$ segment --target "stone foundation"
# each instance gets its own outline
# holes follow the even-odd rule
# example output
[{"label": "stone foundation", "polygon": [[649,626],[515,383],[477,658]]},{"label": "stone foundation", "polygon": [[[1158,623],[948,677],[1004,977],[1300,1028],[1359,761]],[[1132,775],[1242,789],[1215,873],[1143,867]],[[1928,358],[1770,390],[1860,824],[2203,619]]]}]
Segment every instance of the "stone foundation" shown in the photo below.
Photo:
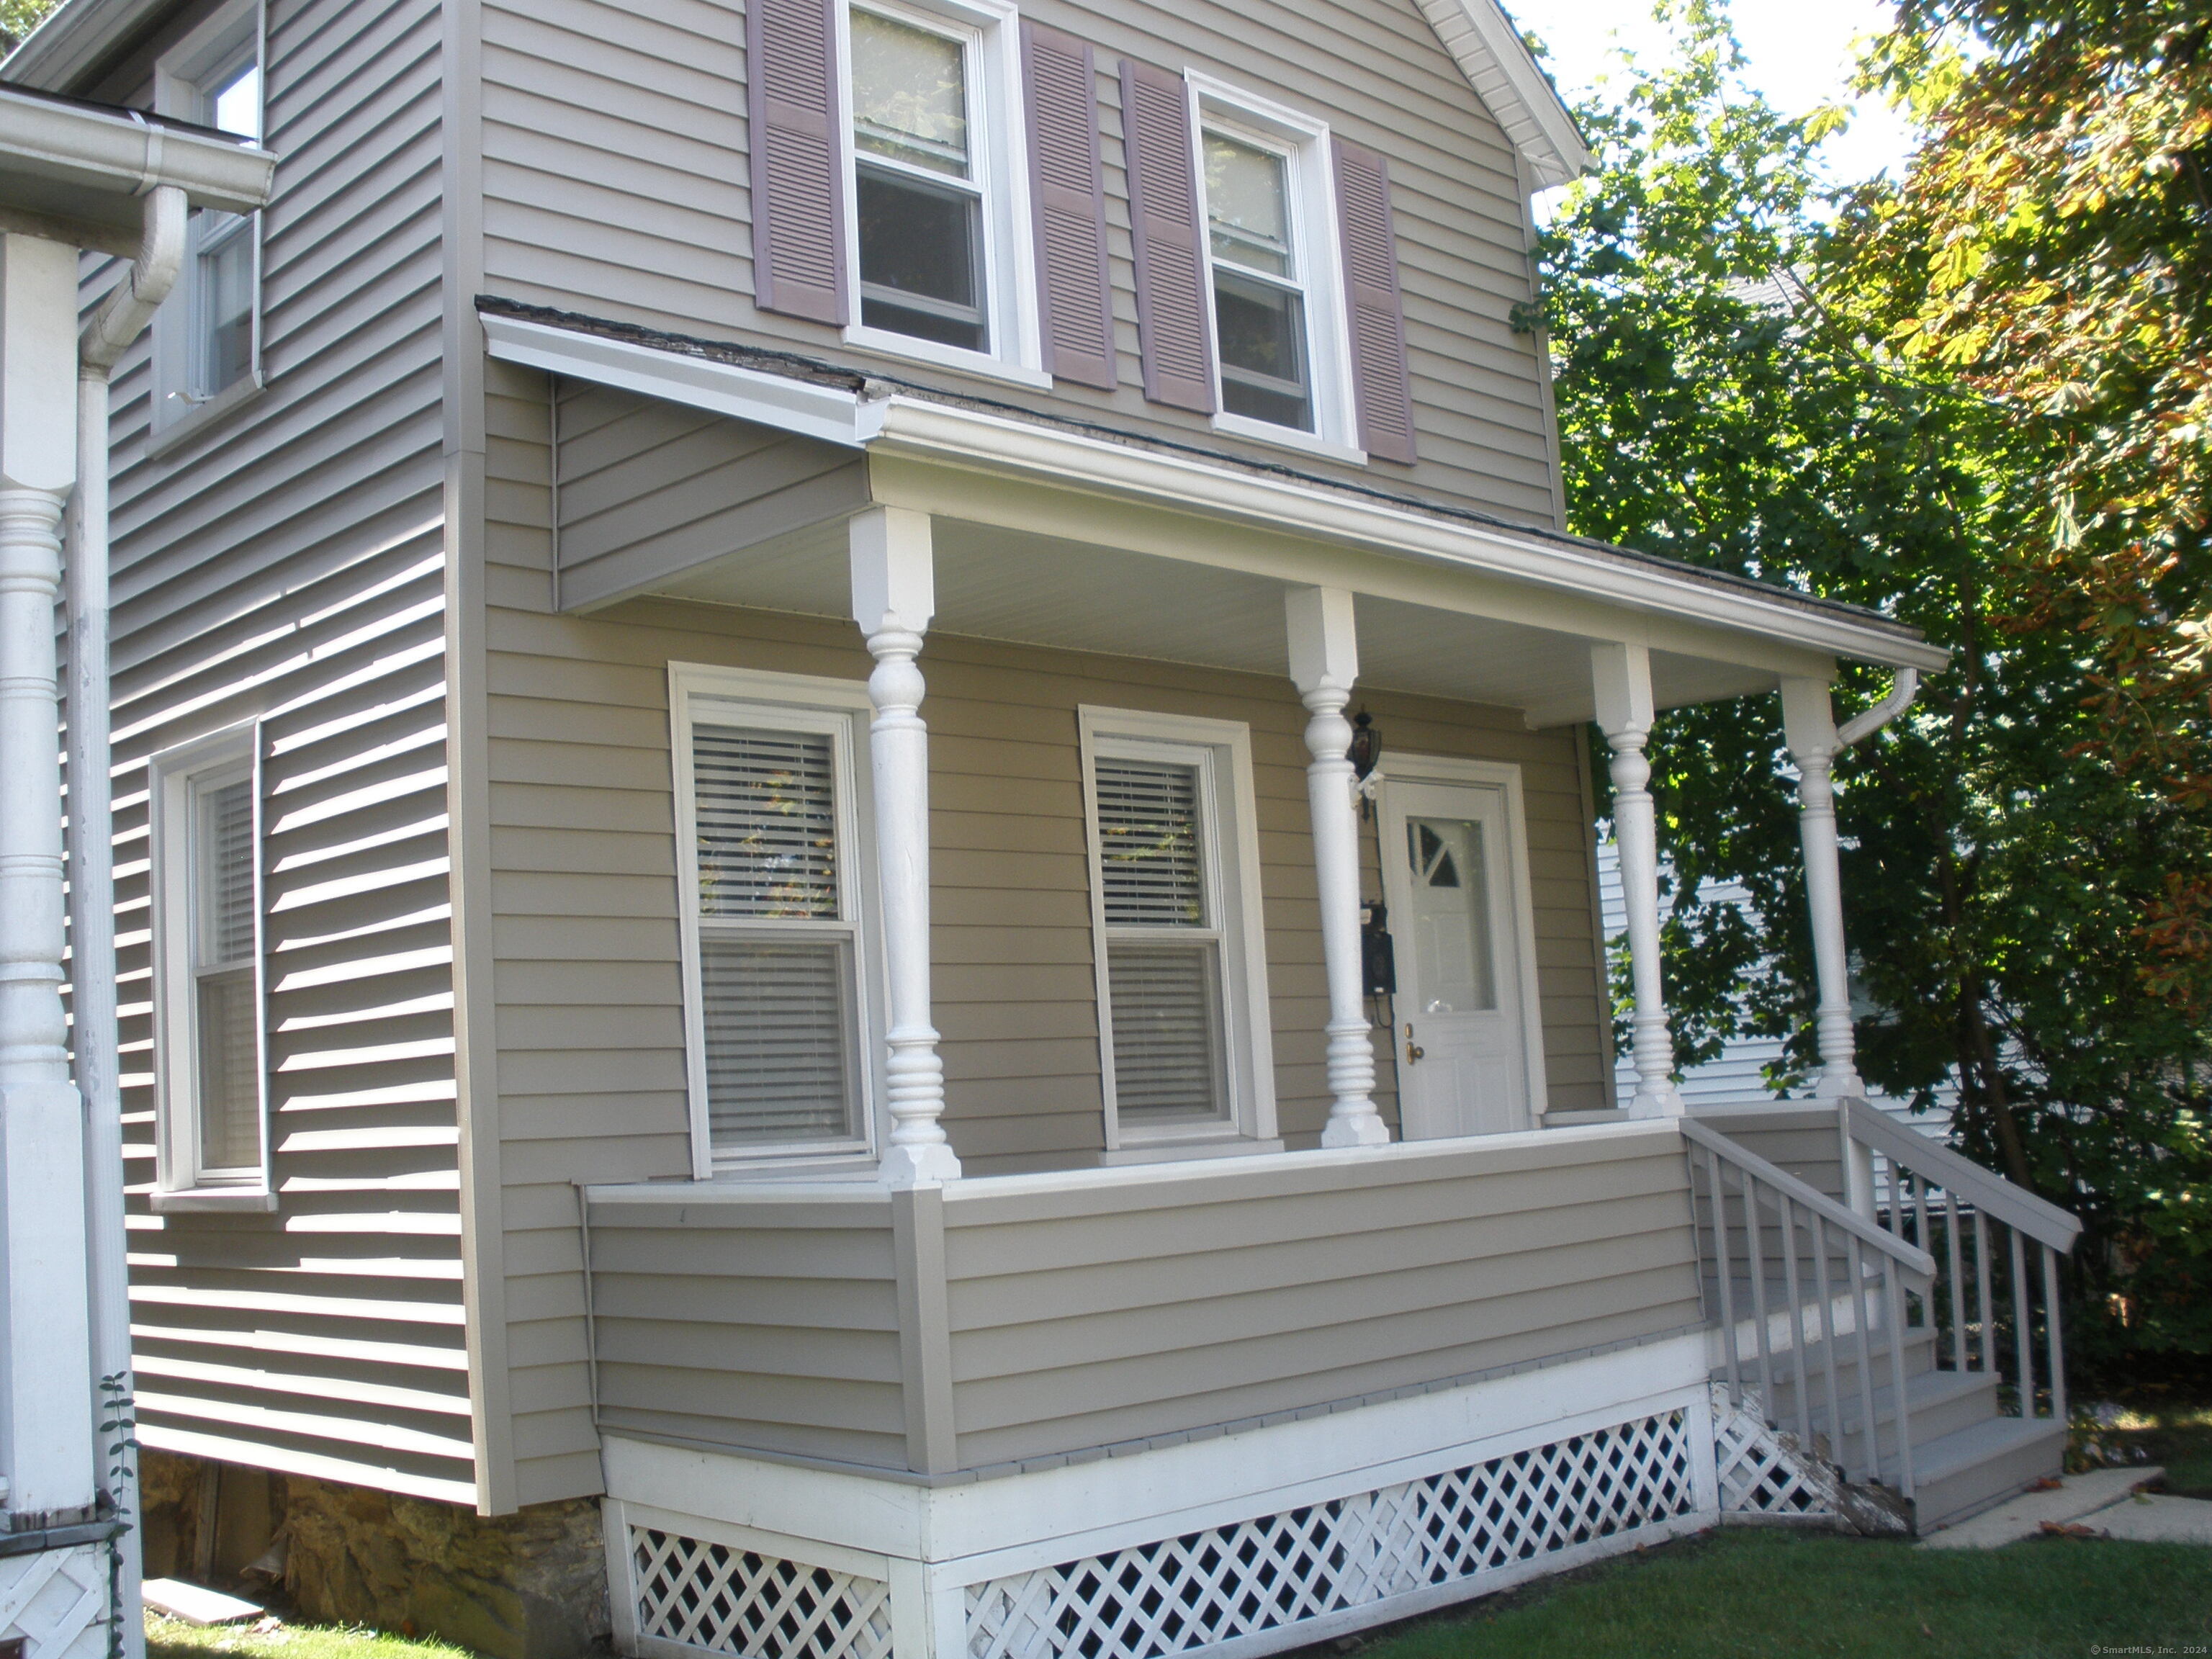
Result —
[{"label": "stone foundation", "polygon": [[147,1577],[175,1577],[273,1600],[303,1620],[366,1625],[408,1635],[433,1635],[497,1659],[576,1659],[608,1651],[610,1624],[600,1506],[596,1499],[568,1500],[489,1519],[459,1506],[301,1477],[148,1451],[142,1458]]}]

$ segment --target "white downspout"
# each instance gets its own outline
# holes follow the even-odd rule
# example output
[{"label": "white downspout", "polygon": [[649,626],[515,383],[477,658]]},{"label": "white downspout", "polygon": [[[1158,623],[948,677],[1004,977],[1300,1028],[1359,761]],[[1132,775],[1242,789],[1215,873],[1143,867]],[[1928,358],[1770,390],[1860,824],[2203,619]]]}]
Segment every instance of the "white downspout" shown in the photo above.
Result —
[{"label": "white downspout", "polygon": [[[163,185],[145,196],[141,248],[137,259],[84,326],[79,342],[77,485],[70,511],[64,595],[68,623],[67,743],[70,905],[76,1079],[84,1102],[88,1254],[95,1425],[112,1419],[117,1406],[134,1400],[126,1251],[111,830],[109,636],[109,379],[113,367],[175,285],[183,259],[188,203],[182,188]],[[123,1659],[144,1659],[143,1627],[137,1615],[143,1576],[143,1536],[136,1470],[131,1460],[107,1453],[117,1431],[105,1429],[96,1435],[100,1478],[128,1531],[117,1543],[116,1612]]]},{"label": "white downspout", "polygon": [[1907,708],[1916,697],[1919,679],[1919,670],[1907,666],[1897,668],[1890,694],[1838,728],[1836,735],[1838,750],[1850,747],[1881,729]]}]

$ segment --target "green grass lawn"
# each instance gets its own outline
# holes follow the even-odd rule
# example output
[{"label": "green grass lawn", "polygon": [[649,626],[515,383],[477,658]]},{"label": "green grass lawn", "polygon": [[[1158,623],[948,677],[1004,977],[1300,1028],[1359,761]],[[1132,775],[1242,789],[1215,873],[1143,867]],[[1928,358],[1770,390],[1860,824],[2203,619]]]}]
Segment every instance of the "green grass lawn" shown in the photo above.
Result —
[{"label": "green grass lawn", "polygon": [[249,1626],[198,1626],[150,1613],[144,1620],[149,1659],[210,1659],[210,1656],[235,1656],[239,1659],[471,1659],[467,1650],[434,1640],[410,1639],[361,1627],[282,1624],[272,1629]]},{"label": "green grass lawn", "polygon": [[[2212,1549],[2101,1540],[2036,1540],[1992,1552],[1928,1552],[1900,1543],[1761,1528],[1732,1528],[1629,1556],[1355,1640],[1361,1659],[2080,1659],[2099,1647],[2203,1653],[2212,1633]],[[202,1628],[151,1616],[147,1623],[149,1659],[468,1659],[462,1649],[361,1629],[307,1626]]]},{"label": "green grass lawn", "polygon": [[1504,1597],[1382,1633],[1362,1644],[1361,1659],[1800,1659],[1811,1655],[1873,1659],[1927,1655],[1949,1659],[2081,1659],[2098,1646],[2201,1652],[2212,1630],[2212,1548],[2094,1540],[2037,1540],[1992,1552],[1931,1552],[1894,1542],[1759,1528],[1732,1528],[1617,1560]]}]

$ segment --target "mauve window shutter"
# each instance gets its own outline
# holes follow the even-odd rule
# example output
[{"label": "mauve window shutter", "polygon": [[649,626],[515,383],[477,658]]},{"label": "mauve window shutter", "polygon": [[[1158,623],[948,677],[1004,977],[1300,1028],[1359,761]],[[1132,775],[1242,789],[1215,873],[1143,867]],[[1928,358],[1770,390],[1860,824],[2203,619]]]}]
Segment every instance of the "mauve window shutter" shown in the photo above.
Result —
[{"label": "mauve window shutter", "polygon": [[747,27],[752,233],[756,303],[763,309],[838,325],[848,320],[842,163],[837,128],[839,76],[833,0],[747,0]]},{"label": "mauve window shutter", "polygon": [[1091,45],[1024,21],[1023,28],[1030,156],[1045,368],[1056,378],[1112,390],[1118,381],[1110,295],[1103,193],[1096,108],[1094,57]]},{"label": "mauve window shutter", "polygon": [[1153,401],[1210,415],[1215,408],[1194,168],[1188,99],[1182,77],[1125,59],[1121,68],[1121,90],[1139,331],[1146,396]]},{"label": "mauve window shutter", "polygon": [[1410,464],[1417,459],[1402,308],[1386,160],[1380,155],[1337,138],[1334,147],[1346,301],[1352,343],[1359,446],[1372,457]]}]

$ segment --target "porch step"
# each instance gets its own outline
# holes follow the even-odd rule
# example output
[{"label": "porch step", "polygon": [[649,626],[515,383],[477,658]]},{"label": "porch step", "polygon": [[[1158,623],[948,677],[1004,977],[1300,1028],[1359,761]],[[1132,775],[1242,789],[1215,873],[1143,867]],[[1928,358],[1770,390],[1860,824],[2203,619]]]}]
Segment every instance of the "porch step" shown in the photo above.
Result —
[{"label": "porch step", "polygon": [[2058,1419],[1997,1417],[1914,1448],[1916,1530],[1922,1535],[1984,1510],[2021,1491],[2038,1480],[2058,1475],[2063,1467],[2067,1425]]},{"label": "porch step", "polygon": [[[1996,1378],[1986,1373],[1929,1370],[1908,1376],[1905,1389],[1910,1429],[1917,1462],[1921,1450],[1951,1435],[1995,1418],[1997,1413]],[[1808,1376],[1808,1417],[1815,1434],[1828,1437],[1834,1454],[1849,1451],[1842,1460],[1857,1466],[1864,1461],[1865,1402],[1854,1383],[1846,1390],[1839,1378],[1838,1405],[1842,1420],[1839,1432],[1832,1431],[1828,1420],[1825,1388],[1815,1373]],[[1880,1461],[1888,1468],[1897,1448],[1895,1391],[1886,1384],[1875,1389],[1873,1403]],[[1787,1387],[1777,1387],[1777,1405],[1769,1413],[1786,1430],[1796,1422],[1794,1376]]]}]

